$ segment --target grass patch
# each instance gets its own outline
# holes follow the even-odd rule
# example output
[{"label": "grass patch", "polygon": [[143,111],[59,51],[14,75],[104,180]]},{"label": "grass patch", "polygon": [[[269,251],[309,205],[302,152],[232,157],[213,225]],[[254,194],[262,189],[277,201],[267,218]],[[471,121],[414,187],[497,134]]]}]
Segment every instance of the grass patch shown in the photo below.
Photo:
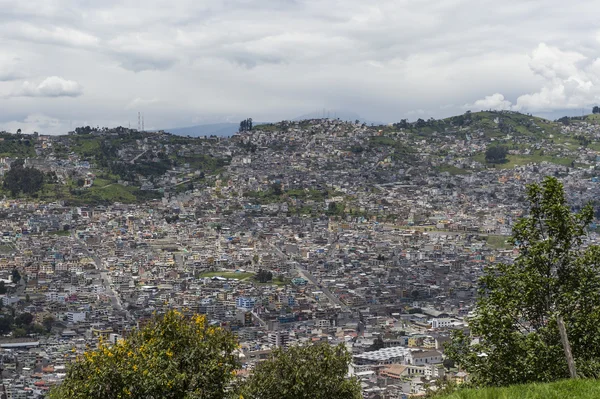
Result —
[{"label": "grass patch", "polygon": [[95,180],[94,178],[93,186],[96,187],[103,187],[113,183],[113,182],[107,179],[100,178],[96,178]]},{"label": "grass patch", "polygon": [[1,245],[0,246],[0,253],[5,254],[9,254],[15,251],[13,247],[9,245],[3,244]]},{"label": "grass patch", "polygon": [[58,230],[56,231],[48,232],[48,235],[53,236],[63,236],[61,237],[69,236],[71,235],[71,231],[67,230],[68,231],[62,230]]},{"label": "grass patch", "polygon": [[510,238],[509,236],[495,235],[488,235],[486,239],[487,245],[492,248],[497,249],[509,249],[513,247],[506,241]]},{"label": "grass patch", "polygon": [[460,390],[450,395],[439,397],[439,399],[567,399],[594,399],[600,397],[600,383],[596,380],[566,380],[553,383],[545,384],[538,383],[523,385],[518,385],[501,388],[471,389]]},{"label": "grass patch", "polygon": [[442,164],[436,169],[441,173],[447,172],[453,175],[458,175],[469,174],[469,171],[466,170],[455,166],[446,164]]},{"label": "grass patch", "polygon": [[229,279],[234,279],[245,280],[249,278],[254,275],[254,273],[246,272],[207,272],[200,274],[201,279],[202,278],[209,277],[221,277]]},{"label": "grass patch", "polygon": [[508,155],[507,158],[508,162],[499,164],[494,164],[486,162],[484,153],[479,153],[472,158],[476,161],[485,164],[488,166],[493,167],[492,165],[499,169],[511,169],[517,166],[526,165],[532,163],[538,163],[547,162],[559,165],[567,166],[571,166],[573,159],[570,158],[558,157],[550,155]]},{"label": "grass patch", "polygon": [[98,187],[94,186],[89,189],[89,196],[93,198],[97,198],[104,201],[115,202],[115,201],[127,203],[131,203],[136,202],[136,196],[132,193],[136,189],[132,187],[128,187],[118,184],[114,184],[102,187]]}]

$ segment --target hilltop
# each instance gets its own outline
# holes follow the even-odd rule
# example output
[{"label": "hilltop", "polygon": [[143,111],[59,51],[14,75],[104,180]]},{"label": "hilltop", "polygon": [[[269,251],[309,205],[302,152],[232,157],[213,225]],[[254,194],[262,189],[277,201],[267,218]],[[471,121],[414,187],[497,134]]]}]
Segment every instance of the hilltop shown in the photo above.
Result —
[{"label": "hilltop", "polygon": [[[33,197],[44,201],[63,201],[67,204],[82,204],[148,201],[210,185],[238,173],[233,165],[245,164],[244,171],[249,172],[254,168],[250,163],[253,157],[276,159],[293,156],[309,160],[303,173],[315,174],[312,186],[297,188],[322,191],[328,180],[322,178],[324,172],[333,173],[336,178],[358,185],[385,184],[401,181],[408,182],[431,173],[468,174],[491,168],[505,169],[527,164],[547,162],[570,167],[592,165],[600,148],[600,137],[594,132],[600,120],[596,114],[581,118],[563,118],[559,121],[550,121],[529,115],[505,111],[483,111],[464,114],[438,120],[433,119],[410,122],[403,120],[393,124],[372,126],[359,122],[345,122],[335,119],[314,119],[257,125],[250,132],[242,132],[231,137],[183,137],[164,132],[139,132],[133,129],[79,127],[69,135],[53,136],[0,133],[0,170],[5,173],[14,159],[26,159],[25,167],[33,167],[50,174]],[[496,146],[503,147],[507,157],[501,162],[492,162],[486,158],[486,149]],[[277,201],[281,195],[259,194],[248,192],[248,197],[261,204]],[[0,195],[15,196],[4,187]],[[258,175],[266,173],[264,168],[256,171]],[[286,176],[294,175],[299,170],[292,170]],[[291,191],[284,195],[299,195]]]}]

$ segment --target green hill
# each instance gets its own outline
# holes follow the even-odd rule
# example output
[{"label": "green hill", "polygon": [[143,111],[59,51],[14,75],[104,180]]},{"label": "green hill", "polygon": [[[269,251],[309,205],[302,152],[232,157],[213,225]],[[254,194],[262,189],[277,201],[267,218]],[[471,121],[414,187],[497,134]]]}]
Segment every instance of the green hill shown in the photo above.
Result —
[{"label": "green hill", "polygon": [[519,385],[502,388],[470,389],[460,390],[450,395],[437,397],[439,399],[593,399],[600,398],[600,381],[596,380],[565,380],[559,382],[544,384],[539,383],[523,385]]}]

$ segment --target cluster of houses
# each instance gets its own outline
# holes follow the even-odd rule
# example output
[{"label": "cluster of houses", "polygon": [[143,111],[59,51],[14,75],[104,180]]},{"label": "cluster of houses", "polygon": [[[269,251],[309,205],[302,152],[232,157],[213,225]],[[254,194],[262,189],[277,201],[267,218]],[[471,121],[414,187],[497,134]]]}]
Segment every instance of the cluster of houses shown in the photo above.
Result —
[{"label": "cluster of houses", "polygon": [[[581,149],[577,167],[545,162],[507,168],[484,168],[464,174],[437,170],[441,164],[464,168],[464,163],[454,162],[491,144],[475,134],[452,138],[438,134],[427,140],[398,131],[399,141],[418,147],[419,152],[409,152],[365,125],[329,120],[286,123],[285,129],[245,132],[231,139],[204,140],[199,146],[232,159],[207,185],[166,193],[162,199],[136,204],[69,206],[62,202],[0,199],[0,276],[3,285],[0,314],[0,372],[8,398],[38,398],[63,379],[69,364],[82,352],[97,345],[99,337],[115,343],[157,313],[171,309],[206,315],[210,323],[232,330],[240,340],[241,379],[277,347],[322,342],[346,345],[353,358],[348,374],[360,379],[365,398],[404,398],[424,395],[440,381],[464,382],[468,376],[444,356],[444,346],[454,329],[466,329],[474,311],[479,278],[485,266],[498,262],[511,262],[519,252],[507,242],[513,225],[526,212],[525,186],[548,175],[558,176],[563,183],[574,210],[600,195],[600,184],[589,151]],[[91,180],[98,172],[91,161],[74,158],[59,168],[59,160],[31,159],[29,165],[69,178],[68,170],[78,167]],[[198,171],[184,163],[158,179],[144,181],[148,189],[180,184]],[[157,145],[150,139],[121,150],[124,158],[134,163]],[[178,144],[175,155],[162,142],[160,150],[185,159],[200,149]],[[25,314],[32,315],[26,326],[2,322]],[[589,242],[598,242],[595,223],[590,229]],[[554,141],[566,151],[577,151],[562,140]],[[50,151],[52,139],[44,140],[44,151]],[[466,169],[482,166],[471,162]],[[11,162],[0,160],[3,169]]]}]

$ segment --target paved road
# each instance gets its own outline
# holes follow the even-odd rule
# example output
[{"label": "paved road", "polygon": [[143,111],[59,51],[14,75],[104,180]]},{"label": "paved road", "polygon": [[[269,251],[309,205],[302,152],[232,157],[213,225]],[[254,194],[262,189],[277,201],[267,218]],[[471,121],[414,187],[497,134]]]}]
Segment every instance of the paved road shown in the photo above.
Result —
[{"label": "paved road", "polygon": [[[321,285],[315,276],[312,275],[308,270],[301,268],[300,264],[296,262],[293,263],[301,276],[313,284],[319,287],[320,289],[330,301],[334,304],[338,306],[345,312],[349,312],[350,310],[347,305],[343,304],[327,287]],[[288,260],[288,257],[278,247],[271,243],[268,244],[272,247],[282,260]]]},{"label": "paved road", "polygon": [[75,238],[80,244],[86,252],[88,256],[92,258],[95,264],[96,268],[100,273],[101,279],[107,295],[111,299],[111,304],[115,310],[119,311],[123,311],[123,307],[119,297],[111,287],[111,281],[107,271],[99,257],[90,251],[88,247],[86,242],[76,237]]},{"label": "paved road", "polygon": [[146,150],[139,154],[130,161],[131,164],[134,164],[136,160],[140,158],[140,157],[148,152],[148,150]]},{"label": "paved road", "polygon": [[349,307],[343,303],[324,285],[320,285],[315,276],[313,276],[310,272],[306,270],[301,268],[299,264],[296,264],[296,267],[299,272],[305,279],[309,281],[313,284],[319,286],[320,290],[326,295],[331,302],[340,307],[342,311],[346,312],[350,312]]}]

